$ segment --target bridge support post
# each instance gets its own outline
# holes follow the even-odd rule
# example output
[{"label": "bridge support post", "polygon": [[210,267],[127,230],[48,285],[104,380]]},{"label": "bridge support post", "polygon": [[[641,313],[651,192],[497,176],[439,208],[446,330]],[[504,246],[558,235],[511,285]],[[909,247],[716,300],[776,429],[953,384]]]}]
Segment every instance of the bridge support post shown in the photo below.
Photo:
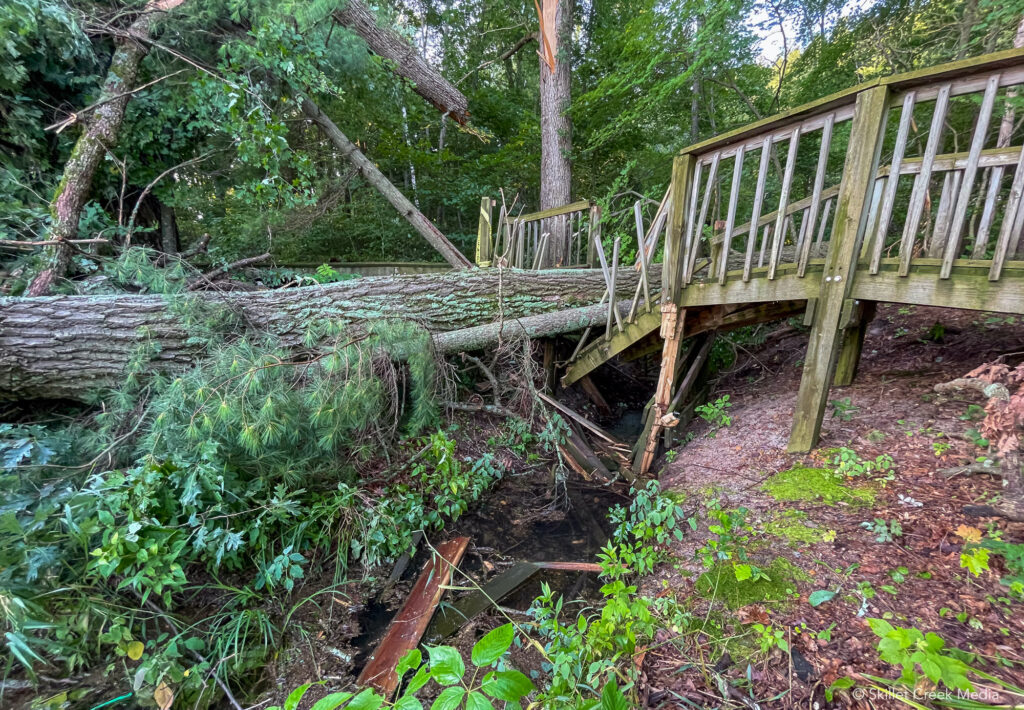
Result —
[{"label": "bridge support post", "polygon": [[847,303],[851,303],[851,315],[849,323],[844,323],[842,342],[838,358],[833,384],[837,386],[844,386],[852,384],[856,376],[867,328],[874,317],[877,304],[873,301],[852,302],[848,298]]},{"label": "bridge support post", "polygon": [[659,380],[654,400],[647,412],[647,420],[633,468],[639,477],[648,472],[657,452],[659,436],[664,427],[662,420],[669,408],[683,336],[686,312],[678,306],[683,278],[683,237],[684,215],[696,158],[688,154],[674,158],[668,209],[669,230],[666,238],[661,297],[661,336],[664,341]]},{"label": "bridge support post", "polygon": [[849,296],[871,199],[872,184],[881,152],[889,94],[887,86],[879,86],[860,93],[857,98],[843,174],[838,197],[833,231],[824,270],[820,297],[815,310],[788,449],[792,452],[807,452],[817,444],[829,390],[836,368],[836,360],[844,335],[841,321],[845,301]]}]

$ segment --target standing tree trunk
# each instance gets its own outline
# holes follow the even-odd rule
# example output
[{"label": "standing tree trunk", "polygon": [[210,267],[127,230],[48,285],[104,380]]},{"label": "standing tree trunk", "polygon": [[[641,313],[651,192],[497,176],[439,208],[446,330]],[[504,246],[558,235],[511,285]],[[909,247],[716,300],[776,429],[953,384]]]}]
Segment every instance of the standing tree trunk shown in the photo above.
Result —
[{"label": "standing tree trunk", "polygon": [[384,196],[407,221],[456,269],[468,269],[473,265],[445,236],[426,216],[422,214],[348,138],[319,107],[308,98],[301,98],[303,113],[321,127],[340,152],[365,179]]},{"label": "standing tree trunk", "polygon": [[159,212],[161,243],[161,251],[166,254],[171,255],[177,255],[180,249],[179,235],[174,208],[160,201],[159,206]]},{"label": "standing tree trunk", "polygon": [[140,15],[116,41],[116,47],[100,97],[65,166],[62,178],[51,206],[51,226],[48,238],[54,242],[54,251],[49,265],[33,279],[27,290],[28,296],[39,296],[48,294],[57,280],[65,276],[70,265],[73,247],[66,242],[76,238],[82,210],[91,193],[93,177],[106,152],[116,145],[130,93],[135,88],[141,60],[149,52],[146,43],[158,19],[181,4],[186,0],[150,0]]},{"label": "standing tree trunk", "polygon": [[[540,65],[540,118],[541,142],[540,210],[566,205],[571,201],[571,173],[572,127],[568,112],[571,96],[571,67],[570,62],[573,0],[544,0],[541,22],[542,46]],[[548,251],[542,266],[552,266],[565,264],[569,254],[568,231],[561,219],[548,220],[549,243]],[[544,50],[549,44],[552,51],[547,56]]]}]

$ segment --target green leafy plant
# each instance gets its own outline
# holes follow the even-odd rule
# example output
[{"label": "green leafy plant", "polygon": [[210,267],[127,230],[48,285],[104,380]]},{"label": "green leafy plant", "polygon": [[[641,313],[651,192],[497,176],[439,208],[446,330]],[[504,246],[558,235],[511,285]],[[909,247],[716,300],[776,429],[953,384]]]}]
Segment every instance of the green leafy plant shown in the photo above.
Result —
[{"label": "green leafy plant", "polygon": [[711,429],[707,435],[713,439],[718,428],[731,426],[732,420],[726,410],[732,406],[729,395],[724,395],[711,402],[699,405],[695,407],[695,411],[700,417],[711,425]]},{"label": "green leafy plant", "polygon": [[832,414],[833,418],[837,418],[845,422],[851,421],[854,414],[859,411],[859,407],[853,404],[850,397],[836,400],[831,400],[830,404],[832,408]]},{"label": "green leafy plant", "polygon": [[884,520],[876,517],[873,521],[866,521],[861,523],[861,527],[863,527],[876,536],[875,539],[877,543],[889,543],[902,536],[903,532],[901,524],[895,520]]},{"label": "green leafy plant", "polygon": [[843,477],[853,477],[866,476],[874,474],[882,477],[887,480],[892,480],[894,476],[894,460],[887,454],[881,454],[873,460],[866,460],[861,458],[856,451],[842,446],[834,455],[832,463],[835,467],[836,474]]},{"label": "green leafy plant", "polygon": [[[521,699],[536,690],[532,681],[520,671],[503,667],[501,659],[513,644],[516,634],[515,627],[510,623],[491,630],[473,646],[471,654],[472,674],[467,676],[467,669],[459,650],[449,646],[427,647],[428,658],[425,662],[419,649],[411,649],[397,664],[395,671],[401,679],[411,673],[400,695],[393,701],[389,701],[372,688],[368,688],[357,694],[346,692],[331,693],[313,704],[314,710],[334,710],[341,707],[350,710],[374,710],[387,707],[405,710],[423,707],[415,696],[432,681],[443,689],[431,707],[437,710],[482,710],[493,707],[492,700],[518,704]],[[283,710],[295,710],[312,684],[305,684],[292,692],[285,701]],[[282,710],[282,706],[273,706],[267,710]]]}]

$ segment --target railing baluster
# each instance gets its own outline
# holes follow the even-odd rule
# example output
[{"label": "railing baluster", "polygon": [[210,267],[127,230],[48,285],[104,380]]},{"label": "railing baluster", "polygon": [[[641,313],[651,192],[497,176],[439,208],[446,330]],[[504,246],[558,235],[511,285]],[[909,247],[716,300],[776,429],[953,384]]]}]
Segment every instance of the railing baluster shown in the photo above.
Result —
[{"label": "railing baluster", "polygon": [[758,268],[762,268],[764,264],[767,244],[771,234],[773,225],[769,223],[770,224],[765,224],[762,233],[761,245],[758,262]]},{"label": "railing baluster", "polygon": [[835,113],[827,115],[822,131],[821,143],[814,181],[811,204],[804,218],[804,223],[801,229],[801,247],[799,251],[798,268],[798,277],[803,278],[805,274],[810,252],[812,231],[820,210],[821,195],[826,175],[828,158],[835,118]]},{"label": "railing baluster", "polygon": [[612,296],[612,309],[619,333],[623,331],[623,324],[617,308],[615,304],[614,296],[616,291],[617,274],[621,241],[621,237],[616,237],[613,246],[613,254],[611,266],[611,278],[610,293]]},{"label": "railing baluster", "polygon": [[990,169],[988,186],[983,209],[979,222],[974,246],[972,252],[972,259],[984,259],[991,227],[993,222],[998,194],[1003,180],[1004,166],[1000,165]]},{"label": "railing baluster", "polygon": [[871,245],[870,274],[878,274],[881,256],[892,215],[900,174],[900,169],[908,140],[910,126],[912,121],[916,95],[916,91],[910,91],[904,98],[891,166],[884,192],[878,222]]},{"label": "railing baluster", "polygon": [[900,276],[907,276],[913,254],[913,249],[930,181],[933,164],[939,147],[952,85],[948,83],[939,88],[920,172],[915,179],[899,250],[900,263],[898,272]]},{"label": "railing baluster", "polygon": [[768,274],[768,279],[773,280],[775,276],[786,231],[786,213],[795,166],[800,134],[799,126],[792,131],[787,159],[781,190],[779,206],[769,263]]},{"label": "railing baluster", "polygon": [[731,250],[732,236],[739,199],[740,187],[742,180],[742,171],[745,151],[742,144],[736,154],[733,175],[733,180],[730,193],[725,230],[720,251],[720,262],[718,266],[718,279],[720,284],[725,284],[728,267],[729,254]]},{"label": "railing baluster", "polygon": [[986,137],[1000,83],[1000,74],[995,74],[989,78],[979,113],[969,153],[967,166],[964,171],[959,193],[953,215],[952,222],[939,278],[946,279],[950,276],[954,260],[959,256],[962,245],[962,234],[980,158]]},{"label": "railing baluster", "polygon": [[1024,150],[1023,148],[1015,170],[1014,178],[1005,205],[1005,211],[999,237],[997,241],[989,275],[989,281],[998,281],[1005,261],[1008,254],[1015,254],[1024,226],[1024,200],[1021,195],[1024,191]]},{"label": "railing baluster", "polygon": [[833,198],[830,198],[825,201],[824,210],[815,242],[816,255],[820,258],[822,249],[821,248],[824,238],[825,233],[833,202]]},{"label": "railing baluster", "polygon": [[952,218],[953,203],[958,192],[962,176],[961,171],[952,171],[944,173],[942,189],[931,238],[926,245],[925,253],[928,257],[935,258],[942,257],[949,237],[949,229]]},{"label": "railing baluster", "polygon": [[[765,137],[762,148],[752,214],[748,236],[744,266],[743,281],[746,282],[750,280],[758,226],[761,214],[771,148],[771,135]],[[764,248],[762,242],[761,261],[763,261]]]},{"label": "railing baluster", "polygon": [[692,280],[696,259],[703,236],[703,229],[711,199],[720,159],[720,152],[716,152],[712,157],[708,173],[708,178],[703,196],[699,218],[695,221],[695,236],[688,255],[685,274],[687,282]]},{"label": "railing baluster", "polygon": [[697,232],[697,212],[698,196],[703,165],[699,159],[695,165],[688,210],[686,214],[684,228],[685,235],[681,257],[680,266],[682,271],[681,281],[684,288],[690,281],[688,274],[688,264],[690,260],[690,253],[699,238],[699,232]]}]

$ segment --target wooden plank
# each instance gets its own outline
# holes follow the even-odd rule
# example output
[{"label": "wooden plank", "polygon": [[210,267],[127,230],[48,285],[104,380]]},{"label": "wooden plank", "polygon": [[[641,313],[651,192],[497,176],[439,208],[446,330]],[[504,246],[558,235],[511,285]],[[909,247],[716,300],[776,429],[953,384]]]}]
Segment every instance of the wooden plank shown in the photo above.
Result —
[{"label": "wooden plank", "polygon": [[578,380],[583,391],[603,416],[610,416],[612,411],[607,401],[589,376],[585,375]]},{"label": "wooden plank", "polygon": [[540,399],[569,417],[599,437],[610,443],[617,444],[621,444],[622,442],[588,419],[566,405],[539,391],[536,396]]},{"label": "wooden plank", "polygon": [[692,390],[696,382],[697,377],[709,356],[715,339],[715,331],[700,334],[700,345],[683,379],[678,386],[668,406],[666,414],[674,412]]},{"label": "wooden plank", "polygon": [[887,178],[879,214],[878,225],[874,233],[871,245],[871,273],[877,273],[888,230],[891,220],[899,180],[900,172],[911,125],[916,98],[916,92],[912,90],[904,96],[899,126],[895,142],[890,174]]},{"label": "wooden plank", "polygon": [[603,568],[599,563],[577,562],[540,561],[542,562],[533,562],[538,568],[557,571],[602,573]]},{"label": "wooden plank", "polygon": [[[1019,157],[1021,146],[991,148],[982,150],[978,163],[978,168],[987,168],[1014,165]],[[963,170],[968,166],[969,152],[959,152],[937,155],[933,161],[931,168],[933,173]],[[899,170],[901,175],[916,175],[921,172],[923,164],[923,157],[913,157],[903,159]],[[892,171],[891,166],[882,166],[877,173],[878,177],[888,177]]]},{"label": "wooden plank", "polygon": [[833,382],[837,386],[846,386],[852,384],[856,376],[867,328],[875,314],[876,303],[872,301],[866,301],[846,299],[852,306],[852,322],[844,331]]},{"label": "wooden plank", "polygon": [[804,277],[810,253],[812,231],[817,220],[821,204],[834,123],[834,114],[830,114],[827,118],[822,130],[821,142],[815,176],[809,208],[802,223],[802,228],[805,238],[799,250],[798,265],[798,276]]},{"label": "wooden plank", "polygon": [[[999,86],[1003,87],[1015,85],[1024,82],[1024,68],[1018,59],[1015,66],[1011,63],[993,64],[983,67],[981,71],[975,70],[951,82],[951,96],[955,97],[985,91],[988,79],[994,70],[1002,70]],[[921,87],[918,91],[920,100],[930,100],[936,97],[941,79],[934,77],[925,83],[917,82]]]},{"label": "wooden plank", "polygon": [[773,280],[777,269],[786,232],[786,212],[796,160],[800,136],[800,130],[798,126],[791,135],[784,175],[781,187],[779,206],[770,256],[767,278]]},{"label": "wooden plank", "polygon": [[964,170],[948,236],[940,278],[949,278],[953,261],[959,254],[962,248],[962,236],[981,153],[985,142],[999,86],[1000,75],[996,74],[989,78],[978,115],[970,149],[967,166]]},{"label": "wooden plank", "polygon": [[478,225],[478,235],[476,247],[476,262],[479,267],[490,267],[492,258],[492,210],[495,202],[488,196],[482,197]]},{"label": "wooden plank", "polygon": [[[1024,227],[1021,223],[1024,219],[1024,150],[1022,150],[1015,172],[1010,191],[1005,204],[1003,222],[996,245],[988,277],[991,282],[1000,280],[1003,267],[1008,253],[1013,254],[1020,237],[1021,232]],[[1011,242],[1014,247],[1011,251]]]},{"label": "wooden plank", "polygon": [[930,181],[932,168],[941,141],[949,100],[950,84],[945,84],[940,88],[936,101],[921,169],[914,183],[899,249],[900,263],[900,275],[906,275],[909,271],[915,241],[921,218]]},{"label": "wooden plank", "polygon": [[[784,134],[791,130],[794,122],[803,121],[809,116],[817,117],[835,108],[848,109],[858,95],[882,84],[900,92],[925,85],[947,82],[952,86],[956,81],[958,94],[974,92],[984,88],[985,76],[996,70],[1006,68],[1002,85],[1021,82],[1019,73],[1024,56],[1024,49],[1015,48],[869,81],[746,125],[682,149],[679,155],[696,154],[702,155],[716,149],[723,150],[723,157],[727,157],[724,150],[752,136],[758,141],[765,132],[775,129]],[[918,90],[918,101],[932,100],[939,90],[930,88]],[[804,125],[804,131],[814,129]],[[836,121],[846,120],[837,116]]]},{"label": "wooden plank", "polygon": [[999,281],[989,281],[990,261],[976,262],[961,259],[954,263],[951,277],[945,280],[938,278],[941,261],[930,259],[917,262],[908,276],[898,276],[898,264],[884,259],[878,275],[859,274],[851,294],[854,298],[904,304],[930,305],[979,311],[989,311],[1024,315],[1024,262],[1010,262],[1004,265]]},{"label": "wooden plank", "polygon": [[795,452],[809,451],[817,442],[835,364],[840,335],[839,322],[844,301],[849,295],[858,256],[860,227],[868,209],[882,144],[888,101],[888,89],[883,86],[861,93],[858,97],[836,210],[835,227],[825,267],[825,278],[810,335],[808,349],[796,405],[793,428],[788,449]]},{"label": "wooden plank", "polygon": [[360,687],[372,687],[386,697],[394,691],[400,680],[394,669],[398,662],[408,651],[417,646],[439,602],[444,589],[451,579],[453,568],[459,564],[470,541],[468,537],[459,537],[438,545],[435,552],[427,563],[403,606],[391,623],[384,637],[371,656],[356,681]]},{"label": "wooden plank", "polygon": [[[613,244],[613,254],[611,268],[611,277],[609,289],[610,294],[616,294],[617,275],[621,242],[621,237],[616,237]],[[618,308],[612,305],[609,310],[614,316],[618,330],[621,334],[623,325]],[[610,337],[610,328],[609,333],[608,337]]]},{"label": "wooden plank", "polygon": [[532,222],[556,216],[589,209],[591,205],[590,200],[581,200],[576,202],[561,206],[519,216],[519,219],[524,222]]},{"label": "wooden plank", "polygon": [[480,614],[515,591],[539,571],[541,567],[531,562],[518,562],[509,569],[501,573],[477,590],[470,593],[453,604],[438,611],[424,635],[424,640],[431,644],[437,644],[450,636],[467,623]]},{"label": "wooden plank", "polygon": [[569,386],[613,357],[621,353],[659,327],[661,322],[660,311],[652,311],[640,314],[634,322],[627,324],[622,332],[613,334],[610,340],[598,339],[572,359],[561,381],[563,386]]},{"label": "wooden plank", "polygon": [[745,151],[741,148],[735,156],[732,182],[727,212],[727,216],[722,246],[719,258],[718,278],[720,283],[724,284],[728,267],[729,254],[731,250],[732,238],[739,198],[742,179],[742,173]]},{"label": "wooden plank", "polygon": [[750,280],[757,230],[760,225],[760,221],[771,149],[771,140],[766,138],[763,142],[753,206],[752,215],[750,221],[742,280],[746,282]]},{"label": "wooden plank", "polygon": [[595,242],[601,243],[601,219],[602,211],[600,206],[595,204],[591,208],[589,213],[590,219],[588,234],[587,254],[586,263],[589,268],[594,268],[595,264],[595,256],[593,246]]}]

